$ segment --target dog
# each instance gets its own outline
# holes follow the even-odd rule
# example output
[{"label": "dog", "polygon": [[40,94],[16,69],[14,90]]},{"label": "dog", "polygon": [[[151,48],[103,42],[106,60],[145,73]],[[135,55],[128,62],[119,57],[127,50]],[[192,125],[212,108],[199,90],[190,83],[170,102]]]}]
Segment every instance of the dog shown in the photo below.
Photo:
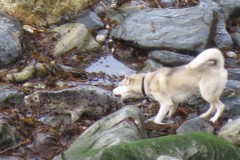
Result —
[{"label": "dog", "polygon": [[200,90],[201,95],[210,105],[209,109],[204,113],[200,115],[200,118],[208,118],[212,112],[216,111],[215,115],[209,120],[214,123],[219,119],[219,118],[224,110],[225,105],[220,101],[220,97],[225,87],[227,82],[228,74],[224,66],[224,58],[220,50],[216,48],[211,48],[202,52],[194,59],[188,64],[176,67],[163,67],[153,72],[136,74],[127,76],[120,82],[119,86],[112,90],[115,96],[121,96],[121,99],[124,100],[128,98],[138,98],[147,97],[155,100],[159,102],[161,106],[156,116],[152,119],[154,123],[160,124],[164,124],[162,121],[166,115],[170,118],[176,111],[178,103],[186,101],[195,91]]}]

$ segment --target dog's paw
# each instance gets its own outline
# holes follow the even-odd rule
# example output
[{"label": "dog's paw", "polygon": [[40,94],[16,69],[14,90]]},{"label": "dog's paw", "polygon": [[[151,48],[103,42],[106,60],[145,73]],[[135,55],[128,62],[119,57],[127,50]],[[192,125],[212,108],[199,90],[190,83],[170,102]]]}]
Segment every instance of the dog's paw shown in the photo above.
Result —
[{"label": "dog's paw", "polygon": [[161,121],[156,121],[156,116],[153,117],[145,121],[145,123],[152,122],[156,124],[167,125],[165,124],[169,125],[174,123],[174,121],[172,119],[168,118],[165,119]]},{"label": "dog's paw", "polygon": [[213,117],[213,118],[210,119],[211,122],[214,123],[218,120],[217,119]]}]

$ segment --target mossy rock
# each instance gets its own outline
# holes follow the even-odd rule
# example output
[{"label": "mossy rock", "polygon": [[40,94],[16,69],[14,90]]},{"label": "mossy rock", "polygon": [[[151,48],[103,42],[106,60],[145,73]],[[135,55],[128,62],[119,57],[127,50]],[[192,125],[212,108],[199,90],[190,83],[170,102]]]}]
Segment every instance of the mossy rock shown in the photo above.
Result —
[{"label": "mossy rock", "polygon": [[183,135],[179,135],[167,136],[158,138],[142,140],[130,143],[126,143],[113,146],[105,150],[102,155],[101,160],[157,160],[161,155],[165,155],[185,160],[235,160],[240,159],[240,150],[230,143],[217,136],[210,134],[202,132],[193,132]]}]

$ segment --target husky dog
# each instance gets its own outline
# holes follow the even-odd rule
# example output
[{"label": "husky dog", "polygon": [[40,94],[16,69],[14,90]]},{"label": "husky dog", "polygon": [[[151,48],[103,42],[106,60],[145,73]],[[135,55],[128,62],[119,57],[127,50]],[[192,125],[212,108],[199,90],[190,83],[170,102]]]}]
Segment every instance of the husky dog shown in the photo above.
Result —
[{"label": "husky dog", "polygon": [[113,94],[120,96],[122,100],[129,98],[135,98],[148,97],[157,100],[161,105],[157,115],[153,118],[153,122],[159,124],[163,124],[162,120],[163,120],[166,114],[170,117],[175,113],[178,103],[182,102],[189,98],[195,91],[199,89],[202,96],[210,105],[210,108],[204,113],[200,115],[200,118],[205,118],[209,117],[212,112],[216,110],[216,114],[209,120],[214,123],[215,123],[221,115],[224,109],[224,104],[220,101],[220,97],[226,85],[227,81],[228,74],[224,66],[224,58],[220,50],[215,48],[211,48],[206,50],[202,52],[193,60],[189,63],[185,65],[171,68],[165,67],[153,72],[136,74],[130,76],[126,76],[120,83],[118,87],[113,90]]}]

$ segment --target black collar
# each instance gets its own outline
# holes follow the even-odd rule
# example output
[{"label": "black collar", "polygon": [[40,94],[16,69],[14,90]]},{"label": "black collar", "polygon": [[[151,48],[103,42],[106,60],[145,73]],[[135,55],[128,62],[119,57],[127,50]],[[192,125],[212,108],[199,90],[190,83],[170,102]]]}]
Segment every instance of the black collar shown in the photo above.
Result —
[{"label": "black collar", "polygon": [[149,99],[146,94],[144,84],[145,76],[143,76],[142,79],[141,87],[142,93],[145,99],[149,102]]}]

